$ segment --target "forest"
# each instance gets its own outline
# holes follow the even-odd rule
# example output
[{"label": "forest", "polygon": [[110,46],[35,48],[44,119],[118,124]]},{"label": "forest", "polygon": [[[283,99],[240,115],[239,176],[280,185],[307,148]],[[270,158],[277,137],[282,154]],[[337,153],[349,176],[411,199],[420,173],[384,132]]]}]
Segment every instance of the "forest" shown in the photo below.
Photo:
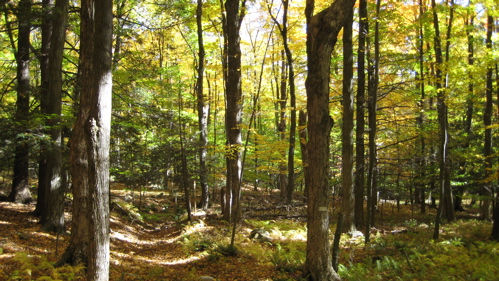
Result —
[{"label": "forest", "polygon": [[499,166],[496,148],[499,114],[499,3],[495,0],[178,0],[0,0],[0,263],[0,280],[316,280],[497,280],[499,273]]}]

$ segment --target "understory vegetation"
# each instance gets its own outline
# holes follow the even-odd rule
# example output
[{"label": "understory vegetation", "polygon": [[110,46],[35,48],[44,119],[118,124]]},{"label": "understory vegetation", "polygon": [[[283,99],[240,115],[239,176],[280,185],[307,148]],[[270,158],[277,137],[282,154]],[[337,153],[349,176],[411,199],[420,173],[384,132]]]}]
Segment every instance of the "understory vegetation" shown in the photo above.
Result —
[{"label": "understory vegetation", "polygon": [[[211,276],[217,280],[305,280],[302,275],[306,245],[306,217],[298,215],[304,208],[289,206],[289,216],[251,212],[248,206],[253,210],[270,210],[265,204],[276,206],[279,196],[276,192],[245,190],[243,201],[246,205],[243,222],[238,225],[234,247],[230,246],[231,225],[219,219],[219,207],[215,204],[206,212],[197,212],[191,221],[187,221],[182,201],[175,202],[175,196],[163,190],[144,192],[139,196],[126,189],[112,189],[111,242],[111,280],[197,280],[201,276]],[[371,230],[371,243],[366,246],[363,235],[342,234],[338,271],[343,280],[495,280],[499,274],[499,243],[489,240],[491,222],[479,220],[474,206],[467,206],[466,211],[458,213],[459,219],[442,227],[439,241],[431,240],[435,210],[430,208],[426,214],[419,213],[410,204],[397,206],[391,202],[380,203],[376,224]],[[0,280],[84,280],[84,268],[67,266],[55,269],[54,264],[69,241],[69,235],[59,236],[42,232],[35,217],[30,214],[35,206],[1,202],[0,207]],[[333,206],[332,218],[338,217]],[[336,229],[335,219],[331,227],[332,232]],[[70,220],[68,211],[65,216]]]}]

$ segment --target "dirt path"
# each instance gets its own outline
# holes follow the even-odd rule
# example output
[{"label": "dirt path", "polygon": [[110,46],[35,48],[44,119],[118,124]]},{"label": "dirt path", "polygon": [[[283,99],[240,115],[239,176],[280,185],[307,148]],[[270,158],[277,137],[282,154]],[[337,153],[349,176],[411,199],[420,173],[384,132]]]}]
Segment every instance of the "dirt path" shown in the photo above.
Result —
[{"label": "dirt path", "polygon": [[[147,229],[135,223],[132,223],[113,213],[111,220],[111,273],[110,280],[196,280],[200,276],[207,275],[222,280],[232,281],[239,280],[276,280],[280,278],[294,278],[278,271],[269,263],[261,263],[253,257],[243,254],[234,257],[216,256],[211,255],[205,251],[193,252],[186,249],[183,242],[188,232],[210,232],[221,223],[217,220],[207,223],[201,223],[187,229],[173,223],[165,223],[152,229]],[[31,276],[34,281],[43,274],[40,263],[41,257],[50,262],[55,262],[66,247],[69,239],[68,235],[58,236],[48,233],[42,232],[35,216],[31,215],[35,206],[0,202],[0,280],[7,280],[13,276],[15,270],[21,269],[21,264],[15,260],[16,253],[25,252],[32,258],[31,262],[36,270],[32,270]],[[67,214],[68,222],[71,217]]]}]

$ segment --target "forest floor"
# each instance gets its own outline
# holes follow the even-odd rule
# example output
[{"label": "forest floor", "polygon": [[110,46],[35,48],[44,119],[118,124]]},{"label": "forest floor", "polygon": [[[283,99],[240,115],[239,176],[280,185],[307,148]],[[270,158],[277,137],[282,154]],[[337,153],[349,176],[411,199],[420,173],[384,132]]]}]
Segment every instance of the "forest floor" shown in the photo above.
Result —
[{"label": "forest floor", "polygon": [[[206,213],[197,211],[192,221],[188,222],[180,199],[159,190],[132,194],[130,190],[114,188],[112,192],[110,280],[199,280],[199,276],[210,276],[222,281],[283,280],[301,280],[306,244],[305,207],[297,201],[295,207],[285,207],[277,205],[278,195],[268,191],[245,191],[244,221],[238,225],[235,243],[238,252],[231,251],[229,245],[232,226],[221,220],[216,208]],[[461,212],[459,222],[442,227],[441,238],[438,242],[431,240],[434,211],[430,208],[426,214],[420,214],[416,207],[382,202],[377,215],[376,228],[372,229],[372,244],[366,247],[362,236],[342,235],[339,271],[344,280],[442,280],[442,274],[452,277],[448,280],[499,280],[499,245],[488,240],[492,223],[478,221],[473,212]],[[56,235],[41,231],[37,218],[31,214],[35,206],[0,202],[0,280],[84,280],[81,268],[68,266],[58,269],[52,267],[67,246],[69,235]],[[65,221],[70,225],[71,216],[68,208]],[[456,255],[467,256],[456,259]],[[336,216],[333,212],[333,222]]]}]

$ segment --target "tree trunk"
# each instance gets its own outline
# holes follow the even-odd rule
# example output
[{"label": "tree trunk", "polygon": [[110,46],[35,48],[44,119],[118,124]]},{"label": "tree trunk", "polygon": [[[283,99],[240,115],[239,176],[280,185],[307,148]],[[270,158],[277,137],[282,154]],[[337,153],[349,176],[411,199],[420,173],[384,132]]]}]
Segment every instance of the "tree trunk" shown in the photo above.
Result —
[{"label": "tree trunk", "polygon": [[295,175],[294,171],[295,167],[294,162],[295,142],[296,136],[296,92],[295,87],[293,59],[292,53],[288,43],[289,40],[288,35],[288,21],[287,21],[289,6],[289,0],[282,0],[283,6],[283,16],[282,27],[280,29],[283,40],[284,48],[287,60],[288,70],[289,91],[291,112],[290,113],[290,127],[289,138],[288,161],[288,168],[287,191],[286,201],[288,204],[292,202],[294,190],[295,190]]},{"label": "tree trunk", "polygon": [[178,92],[178,131],[180,144],[181,154],[181,181],[184,192],[184,196],[186,204],[187,219],[189,222],[192,218],[191,197],[190,193],[191,189],[191,183],[190,179],[186,152],[185,145],[185,129],[186,131],[185,123],[183,123],[181,117],[181,113],[184,109],[183,105],[182,92],[180,89]]},{"label": "tree trunk", "polygon": [[357,99],[356,104],[357,115],[356,124],[356,160],[355,165],[356,169],[354,182],[355,194],[355,224],[357,228],[361,228],[365,225],[364,213],[365,167],[365,144],[364,140],[365,126],[365,76],[366,78],[365,69],[366,39],[368,35],[368,25],[367,0],[360,0],[359,9],[359,20],[358,73]]},{"label": "tree trunk", "polygon": [[[484,151],[485,165],[484,169],[485,179],[486,179],[481,188],[481,194],[482,198],[481,207],[481,215],[482,219],[489,220],[490,218],[490,210],[492,194],[492,183],[490,180],[492,173],[492,166],[493,162],[491,158],[493,153],[492,146],[492,129],[490,126],[492,125],[493,103],[493,66],[490,61],[487,66],[486,78],[485,101],[485,108],[483,116],[485,130],[484,139]],[[487,28],[486,45],[489,55],[492,51],[492,36],[494,25],[494,20],[489,11],[487,18]]]},{"label": "tree trunk", "polygon": [[418,179],[419,186],[415,187],[419,190],[420,210],[422,214],[426,212],[425,196],[426,180],[426,141],[425,136],[423,133],[426,116],[425,112],[426,98],[425,86],[424,51],[424,31],[422,18],[424,14],[423,7],[423,0],[419,0],[419,24],[417,45],[418,47],[418,55],[419,71],[416,78],[419,82],[418,83],[419,90],[421,95],[419,103],[420,114],[417,119],[417,125],[420,132],[419,140],[420,142],[420,154],[418,163],[419,167],[419,181]]},{"label": "tree trunk", "polygon": [[[446,86],[445,75],[442,68],[444,67],[441,40],[439,29],[439,23],[435,0],[432,0],[433,20],[435,32],[434,43],[436,66],[435,79],[436,77],[437,104],[439,131],[439,149],[438,153],[439,157],[439,163],[440,173],[439,177],[440,195],[440,200],[435,224],[434,235],[434,239],[438,239],[439,234],[440,220],[444,213],[448,221],[454,220],[454,208],[452,200],[452,196],[450,182],[450,176],[448,138],[449,137],[448,126],[447,107],[445,98],[446,94]],[[449,40],[450,33],[446,39]],[[446,55],[448,58],[448,48]],[[450,19],[452,21],[452,13]],[[451,13],[453,11],[451,7]]]},{"label": "tree trunk", "polygon": [[[369,159],[368,170],[367,193],[367,202],[366,225],[365,241],[368,243],[370,239],[370,229],[374,224],[375,219],[376,197],[377,151],[376,139],[377,137],[377,105],[379,76],[379,22],[375,21],[374,50],[374,58],[368,58],[370,61],[369,65],[368,102],[368,116],[369,138]],[[381,0],[377,0],[376,9],[376,18],[378,18],[380,12]]]},{"label": "tree trunk", "polygon": [[208,129],[209,103],[206,102],[203,91],[204,70],[205,60],[205,52],[203,40],[202,17],[202,0],[197,0],[196,20],[197,26],[197,32],[199,51],[198,63],[196,87],[197,103],[198,117],[200,136],[199,161],[199,173],[200,180],[199,178],[202,193],[201,195],[200,208],[207,210],[209,202],[208,172],[206,162],[207,157],[208,133]]},{"label": "tree trunk", "polygon": [[16,54],[17,68],[17,95],[15,119],[18,124],[15,148],[12,188],[8,198],[12,202],[28,204],[33,200],[30,193],[29,176],[29,144],[27,139],[23,135],[26,133],[29,119],[29,102],[31,90],[30,83],[29,60],[30,62],[30,41],[31,19],[31,0],[20,0],[18,11],[18,49]]},{"label": "tree trunk", "polygon": [[109,276],[109,158],[112,82],[111,66],[112,58],[112,29],[113,23],[112,0],[83,0],[81,10],[81,50],[80,65],[82,72],[82,84],[80,106],[71,141],[70,164],[74,195],[73,226],[69,245],[59,263],[67,262],[76,263],[83,263],[87,268],[87,280],[108,280]]},{"label": "tree trunk", "polygon": [[307,145],[308,161],[305,180],[308,187],[307,238],[306,260],[304,274],[309,275],[311,280],[317,281],[330,280],[340,280],[339,275],[333,270],[329,241],[329,218],[328,207],[331,191],[328,174],[329,162],[329,146],[330,132],[334,122],[329,114],[329,94],[330,68],[332,51],[337,41],[338,33],[344,25],[353,8],[355,0],[336,0],[332,5],[312,17],[314,1],[307,1],[306,14],[309,19],[307,29],[308,75],[306,81],[308,124],[309,141]]},{"label": "tree trunk", "polygon": [[54,27],[51,38],[51,43],[49,55],[49,73],[47,99],[47,114],[53,117],[48,120],[46,125],[49,129],[51,143],[47,148],[45,184],[46,189],[45,196],[46,203],[44,208],[46,217],[41,220],[45,222],[41,225],[43,230],[61,233],[65,232],[64,209],[64,199],[65,187],[61,184],[63,183],[62,158],[62,137],[60,125],[60,118],[62,111],[62,65],[69,1],[67,0],[57,0],[53,14],[54,18],[53,25]]},{"label": "tree trunk", "polygon": [[[307,113],[300,109],[299,113],[298,122],[299,130],[300,144],[300,148],[302,156],[302,164],[304,168],[303,170],[305,175],[304,177],[306,178],[306,166],[308,165],[307,146],[308,138],[306,125],[307,127]],[[303,193],[304,198],[304,202],[307,202],[308,194],[308,189],[306,185],[305,186]]]},{"label": "tree trunk", "polygon": [[[42,37],[41,42],[40,54],[38,57],[40,64],[40,72],[41,82],[39,91],[40,101],[40,111],[42,115],[47,115],[48,100],[47,100],[49,80],[49,54],[50,50],[53,25],[53,20],[52,13],[55,0],[42,0],[42,8],[44,15],[42,19],[41,32]],[[46,216],[45,211],[46,204],[45,195],[48,189],[46,186],[47,182],[46,178],[47,172],[47,160],[48,155],[46,142],[42,140],[40,143],[40,153],[38,167],[38,184],[36,208],[33,214],[40,216],[40,223],[45,223]]]},{"label": "tree trunk", "polygon": [[294,156],[296,137],[296,93],[295,86],[293,60],[291,49],[289,48],[288,27],[288,20],[289,0],[282,0],[283,13],[282,24],[272,15],[271,6],[268,7],[271,17],[278,28],[282,38],[285,58],[282,64],[281,85],[281,96],[279,101],[281,113],[280,123],[278,128],[281,133],[281,139],[285,140],[286,122],[287,83],[289,80],[289,89],[290,107],[291,111],[290,118],[289,144],[288,148],[287,175],[281,176],[283,182],[281,191],[284,199],[289,205],[292,201],[293,195],[295,189]]},{"label": "tree trunk", "polygon": [[353,83],[353,45],[352,38],[353,10],[344,25],[343,30],[343,110],[342,119],[343,117],[342,127],[342,196],[342,212],[344,216],[342,232],[347,232],[355,230],[354,218],[355,214],[354,203],[353,177],[354,167],[354,146],[353,142],[354,124],[354,106]]},{"label": "tree trunk", "polygon": [[[286,139],[286,133],[287,123],[286,125],[287,115],[286,107],[287,101],[287,70],[288,66],[286,62],[284,53],[285,52],[281,51],[281,72],[280,76],[279,83],[276,84],[278,91],[279,116],[277,128],[279,133],[279,138],[282,143],[285,143]],[[288,179],[287,174],[287,166],[285,161],[286,157],[286,151],[283,149],[279,149],[282,158],[279,162],[279,178],[278,183],[281,194],[281,198],[284,199],[286,198],[288,182],[287,184]]]},{"label": "tree trunk", "polygon": [[[226,204],[225,208],[224,219],[228,221],[239,220],[239,215],[236,210],[239,210],[240,198],[241,155],[242,137],[241,131],[242,117],[242,106],[241,69],[240,28],[244,14],[244,10],[245,0],[241,4],[240,0],[227,0],[225,3],[225,11],[226,21],[224,25],[224,30],[227,40],[226,99],[226,114],[225,119],[227,139],[226,157],[227,167]],[[240,5],[242,8],[240,12]]]}]

